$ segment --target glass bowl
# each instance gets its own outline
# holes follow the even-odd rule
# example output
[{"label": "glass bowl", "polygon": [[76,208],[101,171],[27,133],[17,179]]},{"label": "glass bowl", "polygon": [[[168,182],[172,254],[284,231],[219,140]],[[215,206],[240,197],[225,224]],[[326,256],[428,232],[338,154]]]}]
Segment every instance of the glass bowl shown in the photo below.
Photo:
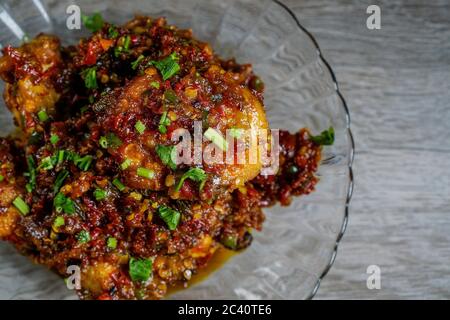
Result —
[{"label": "glass bowl", "polygon": [[[204,281],[169,297],[173,299],[299,299],[312,298],[335,259],[338,244],[345,230],[353,184],[352,179],[353,141],[350,129],[349,113],[331,68],[323,58],[315,40],[301,25],[293,13],[282,2],[267,0],[199,0],[101,1],[93,0],[79,1],[33,0],[28,1],[0,0],[0,45],[19,45],[25,37],[35,36],[39,32],[50,32],[60,36],[64,44],[76,43],[79,38],[89,34],[87,30],[69,30],[66,25],[68,5],[77,4],[85,15],[99,11],[106,20],[120,25],[136,14],[167,17],[169,23],[185,28],[192,28],[197,38],[210,42],[215,50],[224,57],[236,57],[240,63],[252,63],[257,74],[262,77],[266,85],[265,104],[271,127],[294,131],[307,126],[315,134],[333,125],[337,137],[333,146],[324,148],[323,158],[318,174],[320,180],[314,193],[294,200],[291,206],[266,209],[267,218],[262,232],[254,234],[254,242],[248,249],[234,257]],[[61,279],[41,266],[34,265],[16,252],[9,244],[0,243],[0,299],[70,299],[76,297],[74,292],[68,290]],[[13,128],[11,117],[1,100],[0,115],[0,133],[6,136]]]}]

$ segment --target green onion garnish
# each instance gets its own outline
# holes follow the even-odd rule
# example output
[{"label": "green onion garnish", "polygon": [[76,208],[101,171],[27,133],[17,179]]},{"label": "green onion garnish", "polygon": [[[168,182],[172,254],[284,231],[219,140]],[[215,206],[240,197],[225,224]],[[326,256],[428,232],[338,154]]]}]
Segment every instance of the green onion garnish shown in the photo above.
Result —
[{"label": "green onion garnish", "polygon": [[131,164],[131,160],[129,159],[125,159],[121,164],[120,166],[121,170],[126,170]]},{"label": "green onion garnish", "polygon": [[85,157],[80,157],[79,155],[75,155],[74,159],[73,160],[75,165],[79,167],[78,168],[84,171],[87,171],[89,168],[92,162],[93,158],[93,156],[89,155],[83,156]]},{"label": "green onion garnish", "polygon": [[83,244],[88,243],[91,239],[89,232],[85,230],[81,230],[76,236],[78,243]]},{"label": "green onion garnish", "polygon": [[49,117],[48,116],[48,115],[45,110],[42,110],[37,113],[39,114],[37,114],[40,121],[43,122],[47,121]]},{"label": "green onion garnish", "polygon": [[28,192],[32,192],[33,191],[36,185],[36,167],[34,159],[32,156],[28,156],[27,159],[28,173],[27,171],[28,178],[28,182],[26,186],[26,188]]},{"label": "green onion garnish", "polygon": [[117,239],[113,237],[108,237],[107,242],[107,247],[111,249],[115,249],[117,246]]},{"label": "green onion garnish", "polygon": [[60,213],[63,212],[70,215],[75,213],[75,205],[72,199],[66,197],[63,193],[59,192],[55,197],[53,201],[53,204],[56,210],[56,212]]},{"label": "green onion garnish", "polygon": [[152,260],[148,259],[136,259],[132,257],[129,261],[129,273],[132,281],[135,282],[144,282],[148,280],[152,274]]},{"label": "green onion garnish", "polygon": [[175,189],[177,193],[181,188],[185,180],[188,179],[192,180],[196,182],[200,182],[201,184],[206,180],[207,176],[204,170],[200,168],[192,168],[183,174]]},{"label": "green onion garnish", "polygon": [[160,87],[160,83],[156,81],[153,81],[149,84],[154,88],[159,89]]},{"label": "green onion garnish", "polygon": [[143,123],[139,120],[138,120],[135,125],[135,129],[137,130],[139,134],[143,134],[146,129],[146,127],[144,123]]},{"label": "green onion garnish", "polygon": [[52,226],[53,226],[54,229],[57,229],[65,224],[65,220],[64,217],[60,216],[57,216],[54,221]]},{"label": "green onion garnish", "polygon": [[175,230],[177,227],[180,220],[181,216],[180,212],[177,211],[170,208],[166,206],[160,206],[158,209],[158,213],[167,225],[170,231],[171,230]]},{"label": "green onion garnish", "polygon": [[92,32],[96,32],[102,28],[104,23],[102,16],[98,13],[95,13],[91,16],[82,15],[81,18],[83,25]]},{"label": "green onion garnish", "polygon": [[0,175],[0,181],[1,183],[4,179],[4,176],[2,175]]},{"label": "green onion garnish", "polygon": [[158,128],[161,133],[163,134],[167,133],[167,126],[169,126],[171,122],[169,118],[167,116],[167,111],[164,111],[161,117]]},{"label": "green onion garnish", "polygon": [[99,141],[99,145],[103,148],[105,149],[108,148],[108,142],[106,137],[105,136],[101,136],[103,137],[100,137]]},{"label": "green onion garnish", "polygon": [[156,148],[156,152],[159,157],[164,165],[166,165],[173,170],[175,170],[177,166],[175,161],[176,157],[176,147],[174,146],[170,146],[158,145]]},{"label": "green onion garnish", "polygon": [[179,59],[178,54],[174,52],[165,58],[160,61],[151,61],[150,64],[153,64],[160,72],[162,76],[164,81],[168,79],[177,73],[180,69],[180,67],[178,63],[177,63]]},{"label": "green onion garnish", "polygon": [[126,187],[118,178],[115,178],[112,183],[118,190],[122,192]]},{"label": "green onion garnish", "polygon": [[140,62],[145,58],[143,57],[145,56],[141,55],[133,62],[132,62],[131,66],[134,71],[138,66]]},{"label": "green onion garnish", "polygon": [[64,180],[69,176],[69,172],[66,170],[62,170],[64,171],[59,172],[58,176],[56,178],[54,185],[54,191],[53,189],[54,194],[58,193],[63,184]]},{"label": "green onion garnish", "polygon": [[153,170],[141,167],[137,169],[137,175],[144,178],[150,179],[154,178],[155,174]]},{"label": "green onion garnish", "polygon": [[59,141],[59,136],[55,134],[52,134],[50,138],[50,142],[54,145]]},{"label": "green onion garnish", "polygon": [[26,215],[30,212],[30,209],[26,202],[19,196],[18,197],[17,196],[13,202],[13,205],[18,209],[21,214],[25,216]]},{"label": "green onion garnish", "polygon": [[49,170],[53,169],[54,165],[54,159],[51,158],[53,157],[48,156],[44,158],[43,158],[39,167],[40,169],[45,170]]},{"label": "green onion garnish", "polygon": [[90,67],[92,68],[85,69],[81,74],[84,80],[86,88],[90,89],[94,89],[98,87],[96,75],[96,67]]},{"label": "green onion garnish", "polygon": [[334,129],[335,128],[331,127],[327,130],[325,130],[320,133],[320,135],[310,137],[311,141],[319,145],[331,145],[334,143],[335,135]]},{"label": "green onion garnish", "polygon": [[99,188],[96,188],[94,192],[94,196],[97,201],[100,201],[106,198],[107,194],[107,191]]}]

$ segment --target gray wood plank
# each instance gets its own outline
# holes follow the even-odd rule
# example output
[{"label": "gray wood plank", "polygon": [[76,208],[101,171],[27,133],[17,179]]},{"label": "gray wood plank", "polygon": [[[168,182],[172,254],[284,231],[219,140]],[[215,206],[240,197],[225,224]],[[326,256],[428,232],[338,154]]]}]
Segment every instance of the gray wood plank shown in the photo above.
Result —
[{"label": "gray wood plank", "polygon": [[[355,171],[355,189],[347,232],[341,244],[335,264],[323,282],[316,299],[357,299],[450,298],[450,215],[450,40],[450,0],[414,0],[369,1],[363,0],[284,0],[297,14],[301,22],[317,39],[325,56],[335,71],[350,108],[356,144]],[[382,29],[373,31],[366,28],[366,6],[376,3],[381,6]],[[366,286],[366,267],[374,263],[381,268],[382,290],[368,290]]]}]

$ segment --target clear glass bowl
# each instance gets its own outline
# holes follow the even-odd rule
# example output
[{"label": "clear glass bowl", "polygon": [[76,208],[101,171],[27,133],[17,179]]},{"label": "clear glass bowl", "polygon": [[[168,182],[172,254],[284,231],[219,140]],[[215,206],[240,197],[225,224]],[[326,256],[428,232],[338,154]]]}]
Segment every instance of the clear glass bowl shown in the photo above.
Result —
[{"label": "clear glass bowl", "polygon": [[[136,14],[167,17],[169,23],[186,28],[192,28],[197,38],[210,42],[216,51],[225,57],[236,57],[239,62],[252,63],[257,74],[262,77],[266,85],[265,103],[271,127],[295,131],[305,126],[317,133],[330,126],[335,127],[336,139],[334,146],[324,148],[323,160],[318,173],[320,181],[315,192],[308,196],[296,198],[290,207],[275,207],[265,210],[267,217],[263,231],[255,234],[255,241],[246,251],[234,257],[204,281],[172,296],[175,299],[301,299],[313,297],[335,258],[338,244],[346,227],[349,203],[353,184],[352,179],[353,141],[349,126],[349,114],[344,100],[339,92],[333,72],[322,56],[315,40],[300,24],[294,14],[280,2],[268,0],[186,0],[116,1],[78,0],[77,4],[85,14],[100,12],[106,20],[119,24],[123,23]],[[31,37],[40,32],[51,32],[61,37],[64,44],[75,43],[82,36],[88,36],[87,30],[69,30],[66,26],[67,8],[74,1],[38,0],[28,1],[0,0],[1,45],[19,45],[25,35]],[[69,299],[75,297],[74,293],[66,289],[63,281],[43,267],[34,265],[18,254],[8,244],[0,243],[0,299]],[[0,133],[6,135],[14,128],[10,115],[1,100],[0,115]]]}]

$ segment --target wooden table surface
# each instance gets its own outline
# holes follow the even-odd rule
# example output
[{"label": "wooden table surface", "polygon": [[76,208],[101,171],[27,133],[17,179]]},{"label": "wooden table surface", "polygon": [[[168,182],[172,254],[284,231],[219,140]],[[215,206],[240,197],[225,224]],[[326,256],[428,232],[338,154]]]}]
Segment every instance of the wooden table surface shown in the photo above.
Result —
[{"label": "wooden table surface", "polygon": [[[316,38],[326,58],[336,73],[343,94],[349,104],[356,147],[354,168],[355,174],[355,187],[348,228],[339,248],[335,264],[323,281],[316,299],[450,299],[450,81],[450,0],[387,0],[383,1],[349,0],[283,0],[295,11],[300,21]],[[367,8],[372,3],[381,7],[381,30],[368,30],[366,26]],[[381,270],[381,290],[369,290],[366,285],[368,265],[378,265]]]}]

